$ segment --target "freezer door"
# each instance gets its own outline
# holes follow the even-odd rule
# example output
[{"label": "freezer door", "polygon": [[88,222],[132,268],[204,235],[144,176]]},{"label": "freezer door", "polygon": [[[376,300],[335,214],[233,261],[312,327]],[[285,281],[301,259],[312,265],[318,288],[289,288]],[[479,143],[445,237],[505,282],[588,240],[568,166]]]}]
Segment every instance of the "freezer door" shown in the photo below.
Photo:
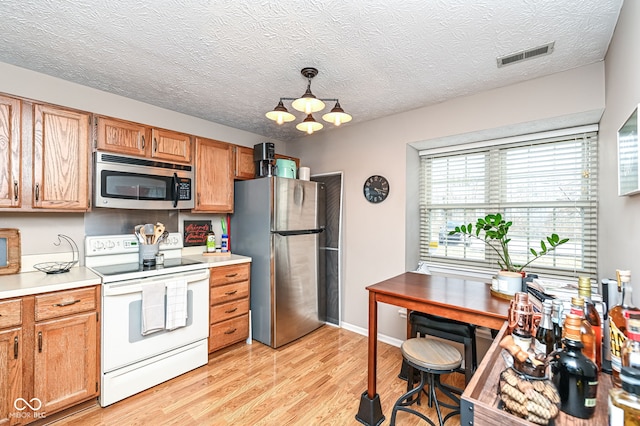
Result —
[{"label": "freezer door", "polygon": [[318,286],[318,234],[307,234],[283,236],[278,234],[273,234],[275,272],[275,286],[273,298],[272,325],[272,340],[271,345],[275,348],[290,342],[314,330],[323,324],[319,317]]},{"label": "freezer door", "polygon": [[273,202],[272,231],[308,230],[321,228],[318,217],[319,217],[319,199],[321,199],[319,193],[320,187],[316,182],[306,181],[279,177],[275,177],[273,184]]}]

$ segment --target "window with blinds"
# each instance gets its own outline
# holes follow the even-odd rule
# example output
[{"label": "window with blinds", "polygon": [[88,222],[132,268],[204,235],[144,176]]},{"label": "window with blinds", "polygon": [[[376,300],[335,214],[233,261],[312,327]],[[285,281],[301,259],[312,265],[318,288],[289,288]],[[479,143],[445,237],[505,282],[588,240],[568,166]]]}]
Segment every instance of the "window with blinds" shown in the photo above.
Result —
[{"label": "window with blinds", "polygon": [[526,272],[562,276],[588,275],[596,279],[597,199],[597,126],[585,128],[531,135],[511,139],[507,141],[495,141],[447,152],[433,150],[421,152],[420,258],[432,265],[454,266],[459,269],[495,272],[498,266],[496,253],[480,240],[447,234],[461,224],[475,223],[476,219],[490,213],[501,213],[506,220],[514,222],[509,231],[509,250],[514,263],[523,265],[532,259],[531,248],[540,251],[540,240],[554,233],[570,241],[526,267]]}]

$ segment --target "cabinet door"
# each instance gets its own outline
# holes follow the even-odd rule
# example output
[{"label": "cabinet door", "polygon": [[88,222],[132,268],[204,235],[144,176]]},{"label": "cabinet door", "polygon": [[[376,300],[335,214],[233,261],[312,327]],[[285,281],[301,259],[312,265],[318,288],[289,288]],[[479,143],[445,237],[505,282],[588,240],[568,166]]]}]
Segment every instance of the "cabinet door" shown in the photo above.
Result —
[{"label": "cabinet door", "polygon": [[92,312],[44,322],[36,323],[34,336],[35,340],[34,373],[34,396],[42,401],[42,410],[50,413],[67,407],[90,398],[98,394],[97,313]]},{"label": "cabinet door", "polygon": [[196,182],[196,198],[194,212],[233,213],[233,175],[232,166],[233,146],[227,143],[201,138],[196,138],[196,162],[195,166]]},{"label": "cabinet door", "polygon": [[88,161],[90,141],[89,134],[90,114],[42,105],[34,105],[33,177],[33,207],[40,208],[87,211],[88,207],[89,193],[89,174]]},{"label": "cabinet door", "polygon": [[150,145],[148,132],[148,128],[144,125],[106,117],[97,117],[97,148],[101,150],[129,155],[140,156],[146,156]]},{"label": "cabinet door", "polygon": [[235,153],[235,179],[251,179],[255,178],[255,164],[253,156],[254,150],[251,148],[239,146],[234,147]]},{"label": "cabinet door", "polygon": [[23,396],[22,389],[21,371],[23,354],[22,353],[21,328],[0,331],[0,425],[10,425],[18,423],[21,419],[18,414],[22,413],[13,407],[16,399]]},{"label": "cabinet door", "polygon": [[167,160],[174,162],[191,163],[191,138],[189,135],[162,129],[152,129],[152,145],[151,156],[155,158]]},{"label": "cabinet door", "polygon": [[20,100],[2,96],[0,96],[0,207],[20,207],[21,201],[20,193],[21,173],[21,117]]}]

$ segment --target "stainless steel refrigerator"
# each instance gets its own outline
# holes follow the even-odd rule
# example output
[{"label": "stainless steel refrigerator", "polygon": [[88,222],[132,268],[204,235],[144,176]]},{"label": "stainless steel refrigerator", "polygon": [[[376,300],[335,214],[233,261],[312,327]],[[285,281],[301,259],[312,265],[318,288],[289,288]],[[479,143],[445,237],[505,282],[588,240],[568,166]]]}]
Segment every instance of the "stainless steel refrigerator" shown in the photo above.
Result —
[{"label": "stainless steel refrigerator", "polygon": [[232,252],[252,257],[250,299],[253,338],[274,348],[284,345],[320,327],[324,322],[325,299],[323,286],[319,284],[320,242],[324,227],[324,185],[315,182],[279,177],[264,177],[256,179],[235,182],[234,209],[230,228]]}]

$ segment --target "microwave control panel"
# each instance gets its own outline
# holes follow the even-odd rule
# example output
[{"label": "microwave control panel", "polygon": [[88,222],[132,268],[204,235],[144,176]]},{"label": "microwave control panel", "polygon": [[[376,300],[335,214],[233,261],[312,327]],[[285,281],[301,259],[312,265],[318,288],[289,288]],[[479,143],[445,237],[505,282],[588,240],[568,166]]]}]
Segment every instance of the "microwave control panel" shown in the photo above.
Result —
[{"label": "microwave control panel", "polygon": [[178,178],[178,200],[187,200],[185,201],[191,200],[191,179],[187,178]]}]

